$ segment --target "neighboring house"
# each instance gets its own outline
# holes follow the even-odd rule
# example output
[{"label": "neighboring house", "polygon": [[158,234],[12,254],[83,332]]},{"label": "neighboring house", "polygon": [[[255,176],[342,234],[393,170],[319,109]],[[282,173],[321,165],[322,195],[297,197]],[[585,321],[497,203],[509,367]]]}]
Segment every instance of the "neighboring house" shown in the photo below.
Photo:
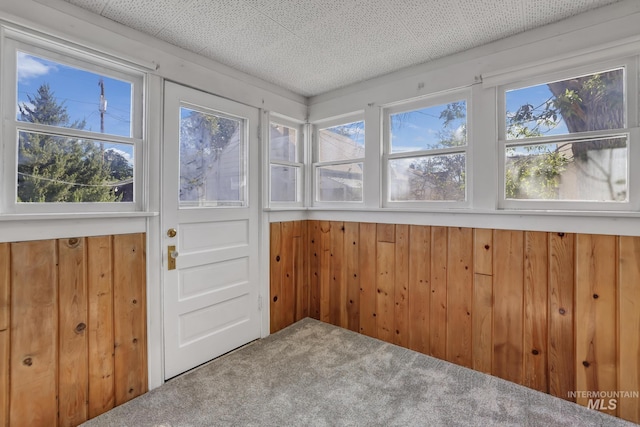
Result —
[{"label": "neighboring house", "polygon": [[[316,192],[317,199],[325,201],[347,201],[362,200],[363,162],[355,161],[354,163],[338,164],[325,167],[319,170]],[[353,159],[364,159],[364,144],[360,144],[351,137],[328,130],[321,130],[319,134],[318,157],[322,162],[335,162]]]},{"label": "neighboring house", "polygon": [[245,167],[240,150],[240,136],[241,128],[237,127],[230,136],[226,137],[219,132],[213,132],[201,123],[197,114],[181,120],[180,153],[180,200],[182,204],[190,205],[211,204],[222,205],[235,205],[244,200],[244,185],[242,172]]},{"label": "neighboring house", "polygon": [[[295,202],[297,199],[297,184],[299,168],[282,165],[270,165],[271,169],[270,173],[271,179],[270,200],[274,202]],[[296,135],[290,133],[290,128],[285,126],[275,125],[269,127],[270,131],[270,159],[284,160],[290,162],[298,162],[297,144]]]}]

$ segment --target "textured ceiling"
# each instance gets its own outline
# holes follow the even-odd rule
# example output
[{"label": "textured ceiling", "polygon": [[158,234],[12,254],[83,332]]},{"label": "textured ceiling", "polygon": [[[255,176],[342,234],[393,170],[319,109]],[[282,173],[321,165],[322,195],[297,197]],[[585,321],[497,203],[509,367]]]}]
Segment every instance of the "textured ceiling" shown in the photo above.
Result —
[{"label": "textured ceiling", "polygon": [[83,0],[64,0],[115,21],[217,61],[305,96],[315,95],[468,49],[590,10],[620,0]]}]

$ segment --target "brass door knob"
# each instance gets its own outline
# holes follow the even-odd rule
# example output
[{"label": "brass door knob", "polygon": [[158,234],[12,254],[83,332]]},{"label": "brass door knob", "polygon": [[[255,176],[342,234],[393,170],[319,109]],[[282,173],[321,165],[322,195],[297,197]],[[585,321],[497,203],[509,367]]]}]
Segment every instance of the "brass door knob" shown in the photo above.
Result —
[{"label": "brass door knob", "polygon": [[171,238],[175,237],[177,234],[177,230],[175,228],[171,228],[167,230],[167,236]]}]

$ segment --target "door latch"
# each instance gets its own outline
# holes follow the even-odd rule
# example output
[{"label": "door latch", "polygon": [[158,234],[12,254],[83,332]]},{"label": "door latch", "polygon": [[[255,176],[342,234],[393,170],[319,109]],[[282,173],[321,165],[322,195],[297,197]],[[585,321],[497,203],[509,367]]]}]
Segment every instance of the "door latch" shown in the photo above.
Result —
[{"label": "door latch", "polygon": [[168,252],[167,250],[168,255],[167,262],[168,270],[172,270],[176,269],[176,258],[177,258],[179,254],[176,250],[176,246],[174,245],[169,245],[168,248]]}]

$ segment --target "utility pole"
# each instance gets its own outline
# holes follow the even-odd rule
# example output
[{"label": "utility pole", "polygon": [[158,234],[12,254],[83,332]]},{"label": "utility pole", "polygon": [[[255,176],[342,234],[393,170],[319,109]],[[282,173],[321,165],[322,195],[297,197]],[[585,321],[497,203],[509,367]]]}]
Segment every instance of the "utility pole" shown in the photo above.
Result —
[{"label": "utility pole", "polygon": [[102,78],[100,78],[98,83],[100,87],[101,91],[100,96],[100,100],[99,107],[101,123],[101,133],[104,133],[104,115],[106,111],[107,107],[107,101],[105,97],[105,93],[104,82]]},{"label": "utility pole", "polygon": [[[104,82],[101,77],[98,84],[100,87],[100,101],[99,105],[100,117],[100,130],[103,134],[105,130],[104,127],[104,116],[106,111],[107,105],[107,101],[105,97],[105,93]],[[101,140],[100,144],[102,163],[104,165],[104,155],[105,153],[104,148],[104,144]]]}]

